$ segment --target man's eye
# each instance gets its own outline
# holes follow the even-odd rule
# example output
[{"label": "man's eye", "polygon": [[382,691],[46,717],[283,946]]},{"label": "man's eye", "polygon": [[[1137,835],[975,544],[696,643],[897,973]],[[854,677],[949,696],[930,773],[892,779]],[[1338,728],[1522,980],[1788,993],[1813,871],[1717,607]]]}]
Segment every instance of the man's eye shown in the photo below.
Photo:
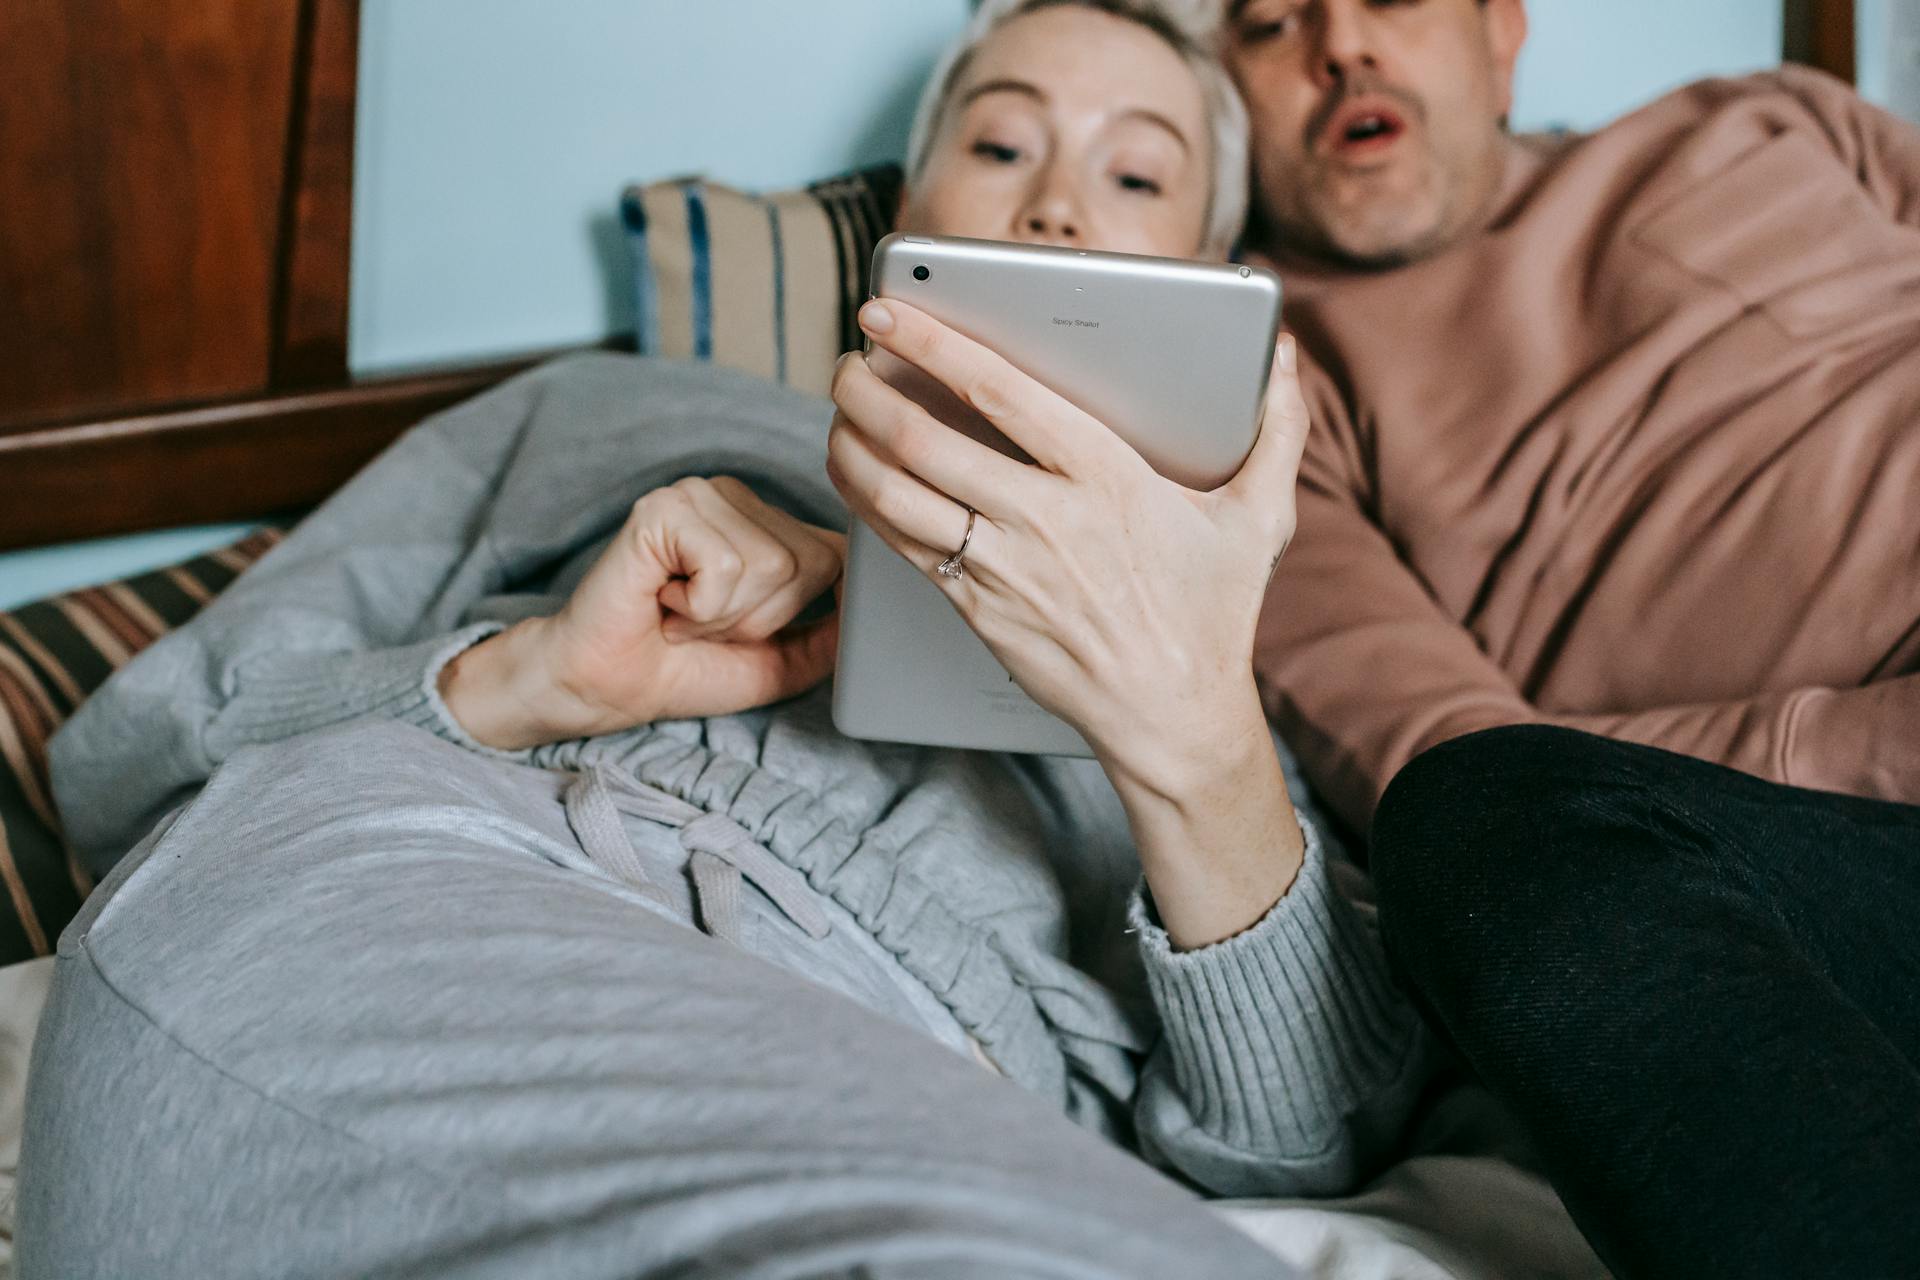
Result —
[{"label": "man's eye", "polygon": [[973,148],[974,154],[998,163],[1009,164],[1019,160],[1021,153],[1017,148],[989,141],[982,141],[975,144]]},{"label": "man's eye", "polygon": [[1157,181],[1137,175],[1123,174],[1118,177],[1119,185],[1125,190],[1159,196],[1162,192],[1162,187]]}]

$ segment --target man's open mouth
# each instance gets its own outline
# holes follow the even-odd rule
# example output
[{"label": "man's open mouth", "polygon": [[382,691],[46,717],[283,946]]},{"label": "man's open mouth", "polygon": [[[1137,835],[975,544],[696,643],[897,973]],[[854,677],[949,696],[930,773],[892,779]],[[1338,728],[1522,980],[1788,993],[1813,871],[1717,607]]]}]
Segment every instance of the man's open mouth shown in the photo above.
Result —
[{"label": "man's open mouth", "polygon": [[1341,108],[1329,123],[1322,140],[1326,150],[1344,157],[1360,157],[1386,150],[1407,131],[1407,120],[1397,109],[1381,102],[1356,101]]}]

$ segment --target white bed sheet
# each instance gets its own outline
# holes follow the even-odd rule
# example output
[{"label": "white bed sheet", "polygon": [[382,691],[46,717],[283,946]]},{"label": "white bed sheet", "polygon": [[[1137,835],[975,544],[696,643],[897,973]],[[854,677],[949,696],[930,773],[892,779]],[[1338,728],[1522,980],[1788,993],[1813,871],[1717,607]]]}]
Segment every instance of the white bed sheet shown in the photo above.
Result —
[{"label": "white bed sheet", "polygon": [[[1409,1158],[1384,1174],[1362,1194],[1339,1201],[1222,1201],[1215,1206],[1225,1220],[1316,1280],[1603,1280],[1607,1273],[1586,1246],[1550,1186],[1509,1157],[1521,1150],[1512,1125],[1484,1091],[1464,1083],[1441,1096],[1421,1122]],[[49,957],[0,968],[0,1280],[11,1277],[14,1202],[26,1074],[33,1037],[48,991],[54,962]]]},{"label": "white bed sheet", "polygon": [[1225,1218],[1309,1276],[1322,1280],[1529,1280],[1548,1277],[1572,1280],[1604,1280],[1609,1274],[1586,1243],[1548,1182],[1525,1165],[1525,1146],[1512,1120],[1483,1088],[1462,1082],[1445,1091],[1427,1110],[1410,1143],[1410,1154],[1357,1195],[1333,1201],[1222,1201],[1214,1206]]},{"label": "white bed sheet", "polygon": [[13,1236],[16,1184],[27,1070],[32,1042],[49,989],[54,961],[51,957],[0,967],[0,1280],[9,1280],[12,1274]]}]

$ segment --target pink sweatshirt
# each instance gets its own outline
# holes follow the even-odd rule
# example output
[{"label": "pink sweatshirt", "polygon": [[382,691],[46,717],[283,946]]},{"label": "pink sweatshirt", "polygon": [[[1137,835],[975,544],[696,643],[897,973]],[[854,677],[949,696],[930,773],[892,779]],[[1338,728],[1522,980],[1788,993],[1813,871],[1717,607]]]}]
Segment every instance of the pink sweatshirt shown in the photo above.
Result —
[{"label": "pink sweatshirt", "polygon": [[1796,785],[1920,803],[1920,134],[1820,73],[1790,69],[1683,89],[1597,133],[1543,149],[1512,143],[1505,190],[1486,228],[1432,260],[1374,275],[1279,267],[1289,284],[1288,322],[1323,365],[1308,376],[1316,422],[1302,479],[1299,535],[1274,579],[1255,660],[1267,708],[1345,818],[1363,828],[1391,776],[1420,750],[1466,732],[1512,723],[1557,723],[1680,751]]}]

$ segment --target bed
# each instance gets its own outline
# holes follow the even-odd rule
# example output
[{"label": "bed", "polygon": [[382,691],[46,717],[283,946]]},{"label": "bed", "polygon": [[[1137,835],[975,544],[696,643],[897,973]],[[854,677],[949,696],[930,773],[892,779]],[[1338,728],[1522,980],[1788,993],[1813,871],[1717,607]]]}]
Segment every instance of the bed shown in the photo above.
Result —
[{"label": "bed", "polygon": [[[233,146],[204,150],[181,182],[187,193],[217,191],[223,175],[254,160],[258,232],[243,245],[252,268],[197,282],[185,303],[165,275],[89,277],[81,291],[132,327],[177,323],[180,313],[229,324],[240,362],[224,370],[72,359],[36,383],[19,375],[35,351],[15,355],[13,379],[0,378],[0,551],[212,521],[254,523],[315,504],[410,424],[524,369],[538,356],[362,381],[346,371],[348,242],[351,226],[357,0],[284,0],[256,7],[257,29],[223,81],[231,92],[201,93],[199,111],[256,114],[259,102],[236,89],[262,66],[276,67],[274,128],[215,131]],[[852,310],[866,292],[860,269],[897,192],[898,172],[880,168],[774,194],[751,194],[692,178],[633,186],[616,202],[638,331],[626,344],[643,353],[710,359],[819,390],[833,353],[853,345]],[[1458,1079],[1432,1095],[1402,1160],[1358,1195],[1336,1202],[1221,1202],[1220,1216],[1311,1276],[1348,1280],[1605,1275],[1550,1188],[1529,1166],[1520,1135],[1483,1090]],[[54,906],[35,908],[18,829],[0,828],[0,870],[19,930],[0,980],[0,1250],[11,1257],[12,1194],[29,1051],[51,973],[50,943],[89,885],[59,858],[57,828],[48,825],[47,866],[31,874],[69,882]],[[85,689],[48,684],[48,665],[20,646],[19,612],[0,616],[0,642],[12,641],[13,667],[0,660],[0,751],[34,819],[52,823],[38,751]],[[131,608],[139,587],[115,583],[51,612],[95,619],[97,678],[178,618]],[[146,34],[139,74],[172,85],[191,41]],[[49,351],[87,341],[84,310],[35,337]],[[31,230],[0,251],[0,282],[20,283]],[[123,177],[148,159],[119,146],[102,148],[98,166]],[[220,554],[233,573],[272,544],[271,532]],[[51,119],[46,128],[114,133],[115,119]],[[141,19],[168,30],[192,5],[166,2]],[[20,138],[0,138],[0,177],[25,154]],[[180,568],[199,590],[182,589],[189,605],[219,585]],[[133,633],[99,619],[114,610],[133,617]],[[0,38],[0,74],[19,59]]]},{"label": "bed", "polygon": [[[879,215],[899,175],[885,169],[831,180],[806,191],[760,197],[692,179],[637,186],[623,198],[637,289],[645,292],[651,324],[635,337],[641,350],[722,359],[797,383],[821,376],[805,349],[834,350],[847,341],[848,308],[864,293],[857,266],[883,225]],[[1457,1078],[1430,1097],[1402,1160],[1356,1196],[1337,1202],[1221,1202],[1222,1230],[1242,1230],[1310,1276],[1341,1280],[1426,1280],[1430,1277],[1580,1277],[1604,1275],[1545,1180],[1529,1169],[1523,1142],[1485,1092]],[[271,525],[229,548],[123,581],[92,586],[0,615],[0,706],[14,708],[14,754],[28,738],[42,748],[52,721],[142,645],[187,617],[277,541]],[[6,815],[0,873],[13,904],[11,946],[40,954],[0,968],[0,1234],[11,1232],[11,1194],[30,1048],[54,962],[43,954],[90,886],[60,842],[42,764],[36,761],[11,779],[34,797],[30,813]],[[738,269],[769,249],[710,234],[698,243],[687,234],[689,208],[698,208],[710,233],[727,227],[764,237],[774,225],[787,251],[810,241],[821,249],[811,268],[789,272],[777,296],[763,272]],[[731,280],[724,298],[704,290]],[[800,287],[810,272],[823,288]],[[30,688],[20,673],[46,681]]]},{"label": "bed", "polygon": [[[1524,1280],[1531,1277],[1601,1278],[1607,1274],[1585,1245],[1547,1182],[1512,1158],[1520,1146],[1509,1122],[1483,1090],[1460,1082],[1436,1096],[1416,1130],[1408,1156],[1356,1196],[1336,1201],[1219,1201],[1215,1206],[1225,1229],[1240,1229],[1305,1275],[1323,1280]],[[53,958],[43,957],[0,967],[0,1276],[11,1276],[13,1204],[28,1059],[33,1033],[51,981]]]}]

